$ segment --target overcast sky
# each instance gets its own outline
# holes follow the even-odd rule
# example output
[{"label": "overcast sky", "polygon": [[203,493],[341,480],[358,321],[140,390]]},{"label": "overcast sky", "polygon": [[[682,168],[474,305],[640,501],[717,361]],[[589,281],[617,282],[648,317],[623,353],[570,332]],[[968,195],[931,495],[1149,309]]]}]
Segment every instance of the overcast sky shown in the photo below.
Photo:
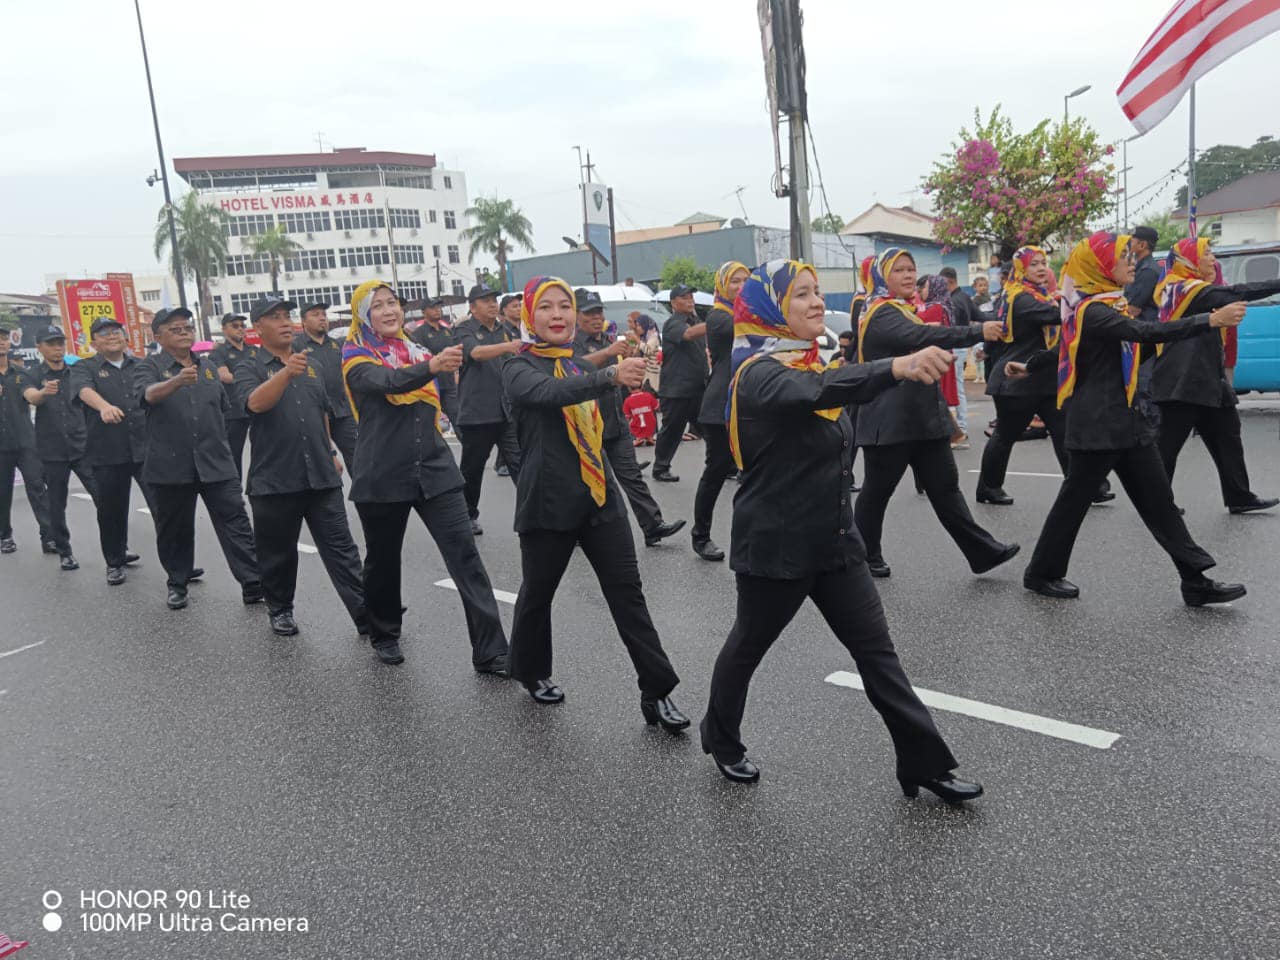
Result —
[{"label": "overcast sky", "polygon": [[[590,147],[599,180],[616,188],[619,230],[669,224],[697,210],[738,217],[737,186],[751,223],[785,227],[788,207],[770,193],[773,157],[754,0],[652,0],[648,3],[510,2],[227,0],[142,0],[167,156],[308,152],[321,132],[325,145],[429,153],[467,175],[469,193],[514,198],[532,220],[538,252],[562,250],[561,236],[581,233],[575,143]],[[875,201],[903,205],[976,108],[1001,104],[1021,129],[1062,112],[1062,94],[1087,83],[1094,89],[1070,103],[1112,140],[1131,134],[1113,95],[1120,78],[1172,0],[1074,0],[1065,7],[989,3],[975,16],[944,0],[882,4],[836,0],[803,0],[811,123],[832,209],[847,220]],[[38,292],[47,273],[157,272],[150,241],[162,193],[144,182],[157,160],[131,0],[46,0],[40,3],[4,3],[0,27],[11,40],[0,63],[4,105],[0,142],[0,291]],[[1198,144],[1251,143],[1262,134],[1278,134],[1280,35],[1272,35],[1216,70],[1198,86]],[[1185,101],[1161,127],[1129,147],[1131,193],[1156,180],[1187,155],[1187,108]],[[1173,188],[1148,210],[1172,207]]]}]

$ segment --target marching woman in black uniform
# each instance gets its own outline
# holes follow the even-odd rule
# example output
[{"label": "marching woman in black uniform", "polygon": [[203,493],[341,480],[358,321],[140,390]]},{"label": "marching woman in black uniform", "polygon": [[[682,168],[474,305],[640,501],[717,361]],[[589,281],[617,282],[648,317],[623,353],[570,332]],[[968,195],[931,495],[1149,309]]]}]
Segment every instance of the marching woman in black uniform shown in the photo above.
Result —
[{"label": "marching woman in black uniform", "polygon": [[595,572],[620,635],[636,670],[645,721],[677,732],[690,724],[669,696],[679,682],[651,620],[643,594],[634,545],[621,495],[603,452],[603,422],[596,398],[621,386],[636,387],[644,380],[645,360],[631,357],[597,370],[585,370],[572,360],[577,308],[572,288],[556,277],[535,277],[526,285],[522,303],[522,351],[507,361],[503,371],[504,392],[510,401],[524,458],[518,479],[515,525],[520,541],[523,577],[514,612],[510,656],[510,675],[523,683],[535,701],[544,704],[561,703],[565,695],[552,681],[552,601],[575,547],[580,546]]},{"label": "marching woman in black uniform", "polygon": [[[1280,503],[1276,498],[1262,499],[1250,489],[1242,442],[1236,395],[1225,374],[1224,337],[1200,337],[1158,346],[1151,393],[1161,412],[1157,445],[1170,480],[1174,477],[1178,456],[1192,429],[1197,430],[1217,468],[1225,505],[1234,514],[1270,509]],[[1189,314],[1203,313],[1233,302],[1258,300],[1280,293],[1280,280],[1226,286],[1214,285],[1216,261],[1207,238],[1178,240],[1168,256],[1165,276],[1157,285],[1155,295],[1161,322],[1169,322]]]},{"label": "marching woman in black uniform", "polygon": [[1207,316],[1188,316],[1165,323],[1136,321],[1125,315],[1124,287],[1134,279],[1134,262],[1127,235],[1098,232],[1076,244],[1063,270],[1062,336],[1058,352],[1043,351],[1026,364],[1012,363],[1005,375],[1018,377],[1058,362],[1058,403],[1065,408],[1066,442],[1071,466],[1047,518],[1024,577],[1024,587],[1044,596],[1069,599],[1080,595],[1077,587],[1065,579],[1074,542],[1100,482],[1114,469],[1147,528],[1172,559],[1181,577],[1184,602],[1190,606],[1226,602],[1245,595],[1243,585],[1212,582],[1202,572],[1216,565],[1214,559],[1193,541],[1173,500],[1170,483],[1154,443],[1153,430],[1134,402],[1138,375],[1137,344],[1203,338],[1226,326],[1237,325],[1244,314],[1244,303],[1232,303]]},{"label": "marching woman in black uniform", "polygon": [[[912,383],[876,396],[860,406],[856,436],[865,458],[865,479],[855,507],[856,524],[865,544],[871,575],[880,578],[890,577],[890,568],[883,558],[881,540],[885,512],[892,495],[909,465],[913,470],[941,523],[962,551],[974,573],[982,574],[1008,561],[1019,551],[1019,545],[1001,543],[975,522],[960,492],[958,472],[950,445],[954,424],[939,386],[933,383]],[[907,300],[915,293],[916,267],[910,252],[891,247],[880,255],[872,271],[872,293],[858,326],[858,353],[860,362],[903,356],[930,344],[949,350],[999,338],[1000,323],[993,321],[961,327],[948,327],[924,323]]]},{"label": "marching woman in black uniform", "polygon": [[362,580],[370,635],[376,655],[386,664],[402,664],[401,554],[409,513],[416,510],[433,538],[462,599],[471,642],[473,666],[480,673],[503,674],[506,669],[507,644],[487,572],[477,550],[463,490],[463,478],[439,428],[441,401],[433,381],[437,373],[457,370],[462,361],[462,347],[454,346],[433,357],[403,334],[403,310],[395,292],[381,280],[361,283],[352,296],[352,322],[343,351],[343,373],[349,400],[360,422],[350,497],[355,504],[364,531],[367,551]]},{"label": "marching woman in black uniform", "polygon": [[737,580],[737,616],[714,667],[707,713],[701,724],[702,745],[725,777],[738,783],[758,780],[759,770],[746,757],[739,731],[751,676],[807,597],[812,598],[840,642],[852,653],[870,700],[888,727],[897,757],[897,775],[906,796],[916,796],[921,786],[952,802],[976,798],[984,792],[979,784],[956,780],[951,772],[958,765],[909,683],[896,654],[850,508],[848,486],[854,432],[841,407],[905,388],[899,379],[934,385],[955,360],[950,352],[931,346],[910,355],[822,368],[815,338],[823,332],[825,307],[812,266],[779,259],[754,269],[738,296],[728,419],[735,460],[743,472],[734,505],[730,563]]}]

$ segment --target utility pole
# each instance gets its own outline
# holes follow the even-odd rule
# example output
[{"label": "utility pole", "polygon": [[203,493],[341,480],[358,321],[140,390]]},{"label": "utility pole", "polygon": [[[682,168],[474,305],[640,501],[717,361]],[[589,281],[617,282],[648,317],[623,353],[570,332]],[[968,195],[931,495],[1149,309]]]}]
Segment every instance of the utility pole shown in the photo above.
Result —
[{"label": "utility pole", "polygon": [[591,265],[594,284],[598,284],[598,272],[596,258],[589,241],[588,235],[586,186],[587,180],[587,175],[593,167],[590,161],[589,148],[586,155],[587,159],[585,166],[582,161],[583,148],[576,144],[573,148],[578,152],[580,180],[580,190],[582,205],[582,232],[583,242],[588,254]]},{"label": "utility pole", "polygon": [[1188,233],[1189,237],[1197,237],[1198,231],[1196,209],[1196,148],[1195,144],[1196,120],[1196,92],[1194,83],[1190,86],[1189,147],[1187,193]]},{"label": "utility pole", "polygon": [[[805,61],[802,33],[802,17],[798,0],[760,0],[762,25],[766,19],[771,32],[772,72],[776,82],[777,96],[776,111],[786,117],[789,131],[789,180],[784,193],[789,196],[791,217],[790,246],[792,259],[812,261],[812,244],[809,199],[810,183],[808,169],[805,127],[807,120],[807,96],[805,88]],[[763,16],[767,7],[768,17]]]},{"label": "utility pole", "polygon": [[437,257],[435,261],[435,265],[437,285],[437,297],[443,297],[444,295],[443,291],[441,269],[440,261]]},{"label": "utility pole", "polygon": [[617,250],[614,208],[614,197],[613,190],[610,186],[607,191],[607,198],[609,217],[610,243],[610,256],[612,276],[612,283],[617,285],[618,279]]}]

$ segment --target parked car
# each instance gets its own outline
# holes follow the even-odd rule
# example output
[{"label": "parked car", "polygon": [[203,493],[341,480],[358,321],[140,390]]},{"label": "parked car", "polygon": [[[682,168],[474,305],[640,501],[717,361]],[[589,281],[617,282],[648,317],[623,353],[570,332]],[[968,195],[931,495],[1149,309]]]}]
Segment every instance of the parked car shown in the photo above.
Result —
[{"label": "parked car", "polygon": [[579,288],[597,293],[603,302],[606,324],[614,323],[619,331],[626,331],[629,325],[628,318],[632,312],[646,313],[652,318],[660,329],[671,312],[668,303],[661,302],[650,288],[642,284],[629,286],[620,285],[589,285]]},{"label": "parked car", "polygon": [[[1237,393],[1260,391],[1280,391],[1280,295],[1249,304],[1244,321],[1239,328],[1238,352],[1233,384]],[[1214,253],[1222,266],[1225,284],[1261,282],[1280,278],[1280,243],[1214,247]]]}]

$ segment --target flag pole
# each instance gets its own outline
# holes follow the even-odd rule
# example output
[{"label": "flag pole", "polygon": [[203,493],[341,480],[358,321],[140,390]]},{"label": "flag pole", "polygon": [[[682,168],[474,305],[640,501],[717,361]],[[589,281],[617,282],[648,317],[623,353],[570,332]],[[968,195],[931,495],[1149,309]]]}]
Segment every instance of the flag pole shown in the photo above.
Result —
[{"label": "flag pole", "polygon": [[1193,82],[1190,88],[1189,103],[1190,107],[1189,116],[1189,144],[1187,196],[1188,230],[1190,237],[1194,238],[1198,234],[1196,218],[1196,148],[1195,144],[1196,122],[1196,89]]}]

